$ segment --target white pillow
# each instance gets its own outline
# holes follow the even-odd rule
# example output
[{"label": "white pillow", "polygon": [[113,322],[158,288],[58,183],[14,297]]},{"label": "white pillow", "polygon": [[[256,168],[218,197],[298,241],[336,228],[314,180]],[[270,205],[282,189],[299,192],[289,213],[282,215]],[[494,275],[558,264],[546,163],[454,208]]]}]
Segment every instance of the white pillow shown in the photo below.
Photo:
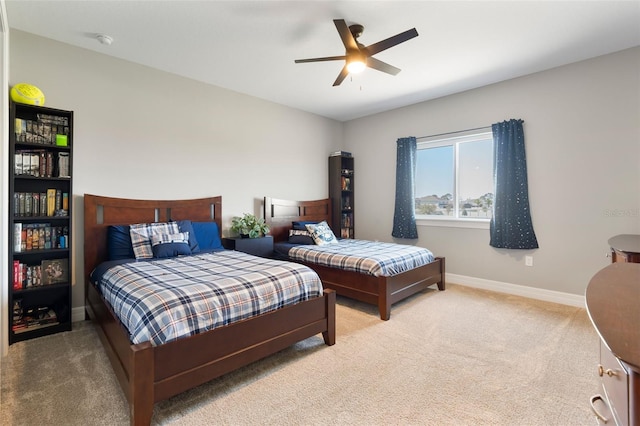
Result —
[{"label": "white pillow", "polygon": [[311,235],[316,245],[323,245],[339,243],[337,239],[329,226],[325,220],[317,224],[309,224],[305,225],[307,229]]}]

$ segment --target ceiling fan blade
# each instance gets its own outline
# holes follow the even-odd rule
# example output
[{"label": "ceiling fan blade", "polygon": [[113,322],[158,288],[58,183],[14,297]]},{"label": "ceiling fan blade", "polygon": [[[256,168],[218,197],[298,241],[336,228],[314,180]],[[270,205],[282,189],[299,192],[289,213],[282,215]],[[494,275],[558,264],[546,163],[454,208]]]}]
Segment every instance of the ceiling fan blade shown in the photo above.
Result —
[{"label": "ceiling fan blade", "polygon": [[393,75],[397,75],[401,70],[395,67],[384,62],[372,57],[368,57],[367,60],[366,65],[371,68],[383,72]]},{"label": "ceiling fan blade", "polygon": [[369,57],[382,51],[418,36],[417,30],[413,28],[409,30],[368,46],[363,49]]},{"label": "ceiling fan blade", "polygon": [[333,86],[337,86],[341,84],[344,79],[346,78],[349,73],[347,69],[347,68],[346,64],[342,69],[340,73],[337,78],[333,84]]},{"label": "ceiling fan blade", "polygon": [[346,23],[344,19],[334,19],[334,23],[336,27],[344,45],[347,50],[359,50],[358,46],[349,28]]},{"label": "ceiling fan blade", "polygon": [[297,63],[319,62],[324,61],[345,60],[346,60],[346,56],[342,56],[322,57],[318,58],[300,59],[295,60],[294,62]]}]

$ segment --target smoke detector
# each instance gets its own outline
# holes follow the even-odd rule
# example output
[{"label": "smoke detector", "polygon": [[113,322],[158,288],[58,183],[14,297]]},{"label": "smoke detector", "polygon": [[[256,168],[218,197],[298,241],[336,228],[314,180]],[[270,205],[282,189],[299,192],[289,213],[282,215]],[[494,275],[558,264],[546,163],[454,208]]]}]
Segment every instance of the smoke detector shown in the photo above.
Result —
[{"label": "smoke detector", "polygon": [[110,36],[103,34],[97,34],[95,37],[100,43],[107,46],[112,44],[113,40],[114,39]]}]

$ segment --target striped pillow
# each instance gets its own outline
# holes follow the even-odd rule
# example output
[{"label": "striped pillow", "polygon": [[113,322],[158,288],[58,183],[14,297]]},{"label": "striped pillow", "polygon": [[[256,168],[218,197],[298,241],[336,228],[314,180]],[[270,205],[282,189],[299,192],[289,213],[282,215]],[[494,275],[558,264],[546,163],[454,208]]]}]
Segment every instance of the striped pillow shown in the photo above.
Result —
[{"label": "striped pillow", "polygon": [[150,223],[134,224],[130,225],[130,232],[134,254],[137,259],[148,259],[153,258],[153,253],[151,239],[154,235],[163,235],[180,234],[177,222],[169,222],[167,223]]}]

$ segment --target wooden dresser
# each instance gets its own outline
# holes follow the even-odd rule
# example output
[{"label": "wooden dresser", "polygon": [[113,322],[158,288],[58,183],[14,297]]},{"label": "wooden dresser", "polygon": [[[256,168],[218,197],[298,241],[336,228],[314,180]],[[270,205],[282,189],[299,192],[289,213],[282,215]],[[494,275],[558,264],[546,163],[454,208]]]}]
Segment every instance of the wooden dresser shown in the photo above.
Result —
[{"label": "wooden dresser", "polygon": [[623,234],[612,237],[607,241],[611,249],[612,262],[623,262],[640,263],[640,235],[627,234]]},{"label": "wooden dresser", "polygon": [[[591,406],[601,423],[621,425],[640,425],[640,264],[615,262],[604,268],[594,275],[587,288],[585,297],[588,314],[600,337],[600,363],[598,367],[598,373],[601,378],[604,396],[595,394],[591,399]],[[608,410],[603,411],[596,408],[596,400],[602,400],[607,406]]]}]

